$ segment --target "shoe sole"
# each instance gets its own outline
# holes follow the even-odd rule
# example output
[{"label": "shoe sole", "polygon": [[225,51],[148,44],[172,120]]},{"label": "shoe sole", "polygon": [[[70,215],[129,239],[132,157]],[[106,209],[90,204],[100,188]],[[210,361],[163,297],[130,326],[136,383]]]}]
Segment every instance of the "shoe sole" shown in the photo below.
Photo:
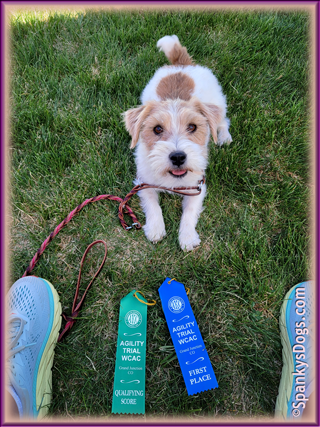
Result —
[{"label": "shoe sole", "polygon": [[287,306],[292,303],[292,299],[290,299],[291,294],[295,291],[295,287],[289,290],[285,296],[281,309],[279,321],[280,327],[280,333],[282,348],[282,356],[283,364],[281,377],[275,411],[275,416],[285,419],[287,418],[288,407],[288,403],[290,399],[293,385],[293,376],[289,374],[294,371],[294,364],[291,343],[288,334],[286,324],[286,316]]},{"label": "shoe sole", "polygon": [[297,287],[300,287],[308,282],[302,282],[290,289],[285,296],[284,301],[281,308],[279,321],[281,342],[282,346],[282,356],[283,364],[281,377],[275,410],[275,417],[284,420],[292,420],[292,408],[288,408],[288,403],[292,400],[292,396],[294,391],[294,376],[291,374],[295,371],[295,367],[292,348],[295,343],[292,336],[290,339],[291,334],[287,316],[289,316],[292,303],[294,303],[295,295],[295,291]]},{"label": "shoe sole", "polygon": [[57,292],[50,282],[44,279],[42,279],[46,285],[49,297],[50,305],[50,321],[45,339],[38,356],[36,367],[38,366],[38,371],[34,378],[33,387],[33,413],[35,417],[42,418],[46,416],[51,402],[52,394],[52,369],[54,354],[54,349],[57,342],[62,320],[61,315],[61,305],[59,301],[59,297]]}]

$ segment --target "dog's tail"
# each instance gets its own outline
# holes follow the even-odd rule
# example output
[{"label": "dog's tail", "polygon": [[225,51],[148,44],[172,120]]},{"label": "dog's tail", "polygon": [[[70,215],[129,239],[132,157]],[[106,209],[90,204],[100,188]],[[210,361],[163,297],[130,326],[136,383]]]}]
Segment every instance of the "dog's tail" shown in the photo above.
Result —
[{"label": "dog's tail", "polygon": [[194,65],[192,59],[188,53],[186,48],[181,46],[179,39],[175,34],[171,36],[165,36],[157,42],[157,46],[159,50],[164,52],[166,56],[173,65]]}]

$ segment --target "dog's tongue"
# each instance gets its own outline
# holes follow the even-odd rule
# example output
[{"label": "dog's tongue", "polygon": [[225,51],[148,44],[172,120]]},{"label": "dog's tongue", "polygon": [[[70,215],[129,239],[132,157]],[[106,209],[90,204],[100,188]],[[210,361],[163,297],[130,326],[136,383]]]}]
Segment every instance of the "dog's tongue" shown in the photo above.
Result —
[{"label": "dog's tongue", "polygon": [[173,170],[171,171],[173,175],[179,176],[185,174],[186,172],[186,170]]}]

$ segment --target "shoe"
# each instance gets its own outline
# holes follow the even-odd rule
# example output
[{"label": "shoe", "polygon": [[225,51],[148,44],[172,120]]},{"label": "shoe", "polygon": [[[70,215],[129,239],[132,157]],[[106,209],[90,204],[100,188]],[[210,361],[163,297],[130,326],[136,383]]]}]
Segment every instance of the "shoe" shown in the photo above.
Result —
[{"label": "shoe", "polygon": [[20,417],[44,417],[47,413],[51,401],[52,383],[52,368],[55,344],[56,344],[61,323],[61,307],[58,295],[53,286],[46,280],[32,276],[28,276],[18,280],[10,289],[7,295],[8,335],[7,378],[7,389],[15,401],[19,410]]},{"label": "shoe", "polygon": [[315,358],[314,354],[315,348],[315,297],[314,284],[311,280],[296,285],[288,291],[282,304],[279,322],[282,347],[283,367],[277,400],[275,410],[275,417],[282,420],[291,421],[295,420],[300,421],[310,396],[315,388]]}]

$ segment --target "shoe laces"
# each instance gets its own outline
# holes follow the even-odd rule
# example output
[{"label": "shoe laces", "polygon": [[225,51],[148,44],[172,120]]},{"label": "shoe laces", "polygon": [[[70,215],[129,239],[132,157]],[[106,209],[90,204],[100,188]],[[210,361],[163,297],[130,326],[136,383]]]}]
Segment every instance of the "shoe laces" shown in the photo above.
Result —
[{"label": "shoe laces", "polygon": [[15,314],[9,321],[8,329],[9,333],[8,336],[9,344],[8,359],[10,359],[16,355],[19,352],[23,351],[24,349],[34,345],[37,343],[32,343],[24,345],[20,345],[19,340],[23,332],[25,326],[27,322],[22,318]]}]

